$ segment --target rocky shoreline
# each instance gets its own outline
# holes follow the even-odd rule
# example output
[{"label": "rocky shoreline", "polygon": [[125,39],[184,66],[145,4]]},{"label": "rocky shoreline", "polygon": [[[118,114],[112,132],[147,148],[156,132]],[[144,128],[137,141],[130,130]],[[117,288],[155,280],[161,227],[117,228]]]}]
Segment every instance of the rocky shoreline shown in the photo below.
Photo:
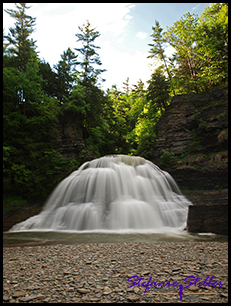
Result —
[{"label": "rocky shoreline", "polygon": [[3,247],[3,302],[30,302],[34,303],[49,302],[69,303],[84,302],[144,302],[179,302],[179,288],[169,287],[151,287],[148,292],[156,294],[144,294],[145,288],[137,285],[127,288],[133,284],[127,279],[135,275],[144,279],[140,282],[147,282],[152,276],[152,281],[161,282],[176,282],[185,286],[188,283],[183,280],[188,276],[192,276],[207,280],[214,276],[213,282],[221,282],[222,286],[211,287],[207,286],[201,287],[192,285],[185,289],[181,302],[228,303],[228,244],[219,242],[124,242],[122,243],[93,243],[66,245],[62,244],[39,246],[31,246]]}]

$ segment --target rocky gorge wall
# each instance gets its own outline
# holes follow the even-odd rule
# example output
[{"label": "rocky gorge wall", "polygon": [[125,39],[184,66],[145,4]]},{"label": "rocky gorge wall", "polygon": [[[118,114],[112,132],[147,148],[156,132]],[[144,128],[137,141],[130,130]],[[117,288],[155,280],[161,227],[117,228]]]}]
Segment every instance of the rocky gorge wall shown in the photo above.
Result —
[{"label": "rocky gorge wall", "polygon": [[197,196],[193,195],[188,196],[189,200],[195,205],[189,207],[187,227],[188,231],[196,233],[201,232],[210,232],[221,235],[228,235],[228,105],[227,92],[224,88],[209,93],[175,96],[166,110],[165,114],[159,121],[156,126],[157,134],[155,143],[153,147],[153,153],[152,160],[157,163],[161,163],[160,167],[171,174],[178,184],[181,190],[197,190]]},{"label": "rocky gorge wall", "polygon": [[214,233],[218,235],[228,235],[228,205],[196,205],[194,206],[190,206],[188,215],[187,228],[188,231],[194,233]]},{"label": "rocky gorge wall", "polygon": [[216,188],[228,188],[228,106],[227,93],[225,89],[219,89],[209,93],[185,95],[178,95],[173,98],[170,104],[166,109],[165,113],[156,125],[157,135],[152,151],[152,160],[157,164],[160,162],[164,152],[169,154],[169,162],[165,164],[160,164],[161,168],[169,172],[177,182],[180,188],[210,190]]},{"label": "rocky gorge wall", "polygon": [[73,118],[66,115],[65,115],[61,118],[60,119],[60,123],[57,129],[55,140],[55,147],[56,151],[60,152],[63,157],[67,159],[71,159],[73,158],[79,161],[80,165],[85,162],[93,159],[97,157],[96,156],[86,148],[86,147],[83,140],[82,133],[81,129],[77,129],[76,124],[76,122],[74,122]]}]

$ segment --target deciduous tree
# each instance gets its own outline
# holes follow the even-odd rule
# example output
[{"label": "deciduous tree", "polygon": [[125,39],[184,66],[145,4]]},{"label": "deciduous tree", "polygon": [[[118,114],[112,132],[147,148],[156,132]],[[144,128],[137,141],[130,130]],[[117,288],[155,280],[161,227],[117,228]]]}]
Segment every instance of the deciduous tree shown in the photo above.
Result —
[{"label": "deciduous tree", "polygon": [[171,46],[175,48],[177,52],[177,59],[178,67],[175,69],[179,69],[182,67],[187,67],[188,71],[186,71],[186,74],[189,74],[188,87],[196,92],[198,91],[197,84],[197,66],[196,51],[197,47],[196,42],[196,33],[198,18],[195,14],[186,13],[188,14],[184,14],[182,18],[174,23],[172,27],[167,27],[167,31],[165,34],[165,38]]}]

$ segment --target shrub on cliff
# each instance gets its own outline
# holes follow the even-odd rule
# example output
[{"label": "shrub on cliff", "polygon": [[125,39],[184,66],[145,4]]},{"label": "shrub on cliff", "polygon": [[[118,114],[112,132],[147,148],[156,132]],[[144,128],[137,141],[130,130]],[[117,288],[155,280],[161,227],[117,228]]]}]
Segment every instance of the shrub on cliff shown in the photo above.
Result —
[{"label": "shrub on cliff", "polygon": [[173,152],[172,152],[168,149],[163,149],[161,150],[162,154],[159,159],[158,162],[160,165],[171,166],[175,164],[176,163],[176,159],[177,159]]}]

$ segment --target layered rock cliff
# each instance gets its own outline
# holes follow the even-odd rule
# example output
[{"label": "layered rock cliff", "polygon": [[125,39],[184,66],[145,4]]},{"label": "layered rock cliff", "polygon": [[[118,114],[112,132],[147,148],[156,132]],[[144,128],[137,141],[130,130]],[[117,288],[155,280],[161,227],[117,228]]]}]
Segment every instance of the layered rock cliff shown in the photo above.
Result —
[{"label": "layered rock cliff", "polygon": [[57,129],[55,140],[55,147],[56,151],[60,152],[63,157],[67,159],[74,159],[78,160],[80,165],[85,162],[96,158],[96,156],[86,148],[83,138],[81,129],[78,129],[76,122],[73,121],[73,118],[65,114],[59,120],[60,123]]},{"label": "layered rock cliff", "polygon": [[[207,190],[223,188],[227,188],[228,184],[227,180],[228,176],[228,111],[227,91],[223,88],[209,93],[185,95],[178,95],[173,98],[164,115],[158,122],[156,127],[157,133],[156,140],[153,147],[153,154],[151,159],[156,163],[161,163],[161,168],[169,172],[178,183],[180,188],[191,189],[202,189]],[[165,153],[165,159],[162,158]]]}]

